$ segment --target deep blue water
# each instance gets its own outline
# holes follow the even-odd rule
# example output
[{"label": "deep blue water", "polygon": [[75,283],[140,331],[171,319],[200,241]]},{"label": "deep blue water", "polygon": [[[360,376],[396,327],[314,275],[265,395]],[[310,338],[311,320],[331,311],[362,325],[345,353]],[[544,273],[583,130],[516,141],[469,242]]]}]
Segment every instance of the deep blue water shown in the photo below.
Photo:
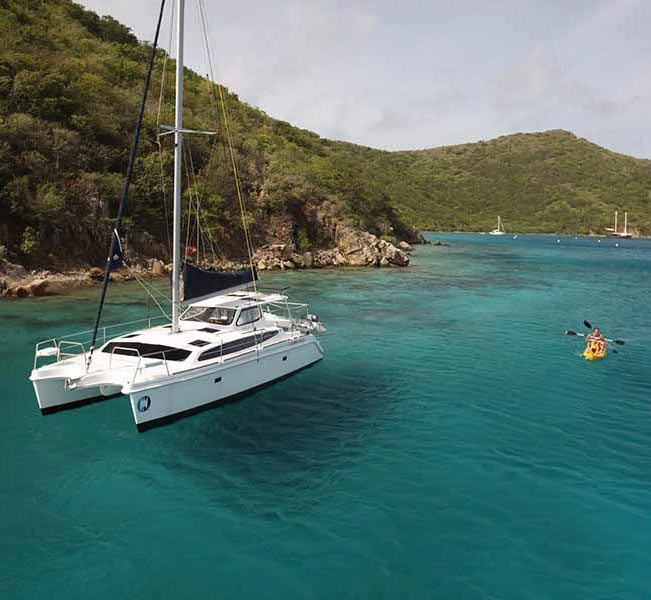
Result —
[{"label": "deep blue water", "polygon": [[[306,272],[268,276],[268,282],[291,284],[294,299],[308,301],[330,330],[322,340],[327,356],[319,365],[241,400],[143,434],[137,434],[126,397],[46,417],[40,416],[28,379],[36,340],[88,327],[95,312],[96,290],[75,291],[66,297],[0,302],[0,384],[3,392],[0,425],[0,598],[446,598],[553,599],[649,598],[651,587],[651,378],[647,348],[651,336],[651,241],[614,241],[543,236],[500,237],[438,233],[451,247],[418,247],[409,269]],[[602,362],[583,361],[579,340],[561,335],[566,328],[579,329],[586,318],[628,343]],[[114,286],[106,320],[134,319],[147,311],[134,286]]]}]

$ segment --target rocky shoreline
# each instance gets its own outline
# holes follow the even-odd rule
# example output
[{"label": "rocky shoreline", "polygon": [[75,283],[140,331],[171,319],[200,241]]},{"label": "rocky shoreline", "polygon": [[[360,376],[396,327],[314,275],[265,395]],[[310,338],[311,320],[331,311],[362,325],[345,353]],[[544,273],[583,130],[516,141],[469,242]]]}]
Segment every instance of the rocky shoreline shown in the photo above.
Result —
[{"label": "rocky shoreline", "polygon": [[[299,252],[293,244],[269,244],[258,249],[253,259],[254,264],[259,271],[332,268],[337,267],[363,267],[396,268],[408,266],[412,245],[405,241],[398,242],[397,246],[372,234],[344,226],[338,228],[334,248]],[[63,272],[27,270],[21,265],[9,262],[4,247],[0,246],[0,297],[19,298],[60,294],[71,288],[95,286],[103,279],[103,270],[97,267],[83,268]],[[124,269],[111,273],[111,280],[130,281],[139,277],[148,279],[166,276],[171,272],[171,265],[155,258],[129,257],[130,270]],[[220,270],[236,270],[246,268],[246,263],[224,260],[213,264],[204,266]],[[430,243],[420,234],[416,243],[425,244]]]}]

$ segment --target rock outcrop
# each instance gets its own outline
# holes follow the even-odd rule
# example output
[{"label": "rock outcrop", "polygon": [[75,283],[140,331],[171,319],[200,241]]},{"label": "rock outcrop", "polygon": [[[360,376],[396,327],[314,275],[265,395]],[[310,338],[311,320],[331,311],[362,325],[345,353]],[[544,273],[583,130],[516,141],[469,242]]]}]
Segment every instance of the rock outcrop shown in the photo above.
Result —
[{"label": "rock outcrop", "polygon": [[13,297],[17,298],[48,295],[50,283],[47,279],[36,279],[23,283],[13,283],[7,284],[5,280],[5,287],[1,294],[6,297]]},{"label": "rock outcrop", "polygon": [[397,248],[393,244],[370,233],[357,230],[347,226],[340,226],[337,230],[336,241],[338,249],[345,258],[345,264],[352,266],[405,266],[409,264],[409,259],[405,252]]},{"label": "rock outcrop", "polygon": [[[262,247],[257,252],[254,260],[259,270],[283,269],[303,269],[348,266],[358,266],[391,267],[408,266],[409,260],[406,251],[398,248],[389,242],[369,233],[345,225],[341,225],[336,229],[335,238],[336,247],[332,248],[298,253],[293,244],[273,244]],[[405,245],[410,248],[409,244]]]},{"label": "rock outcrop", "polygon": [[162,260],[156,259],[151,259],[150,266],[151,274],[155,276],[162,276],[165,272],[165,264]]}]

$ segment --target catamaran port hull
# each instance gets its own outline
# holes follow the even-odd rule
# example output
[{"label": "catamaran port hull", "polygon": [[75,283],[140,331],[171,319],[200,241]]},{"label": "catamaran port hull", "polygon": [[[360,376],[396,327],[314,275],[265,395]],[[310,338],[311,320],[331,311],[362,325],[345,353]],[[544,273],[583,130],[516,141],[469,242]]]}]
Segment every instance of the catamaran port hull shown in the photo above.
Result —
[{"label": "catamaran port hull", "polygon": [[38,405],[42,414],[48,414],[100,400],[107,397],[113,396],[121,392],[122,384],[119,378],[115,381],[113,376],[122,374],[118,368],[112,371],[105,368],[108,364],[105,358],[98,359],[99,364],[97,369],[87,373],[85,355],[80,354],[69,357],[62,361],[34,368],[30,376],[37,398]]},{"label": "catamaran port hull", "polygon": [[312,365],[322,359],[323,351],[319,343],[312,335],[307,340],[294,343],[282,344],[276,349],[268,349],[262,354],[258,356],[256,352],[251,353],[251,358],[217,364],[198,369],[193,373],[180,373],[170,381],[160,382],[155,385],[142,385],[127,386],[122,390],[129,395],[133,416],[139,432],[155,426],[199,411],[225,400],[289,376]]},{"label": "catamaran port hull", "polygon": [[33,385],[37,398],[38,405],[42,414],[48,414],[64,408],[77,406],[94,398],[102,397],[100,387],[94,387],[72,390],[66,387],[67,378],[57,377],[37,379],[32,380]]}]

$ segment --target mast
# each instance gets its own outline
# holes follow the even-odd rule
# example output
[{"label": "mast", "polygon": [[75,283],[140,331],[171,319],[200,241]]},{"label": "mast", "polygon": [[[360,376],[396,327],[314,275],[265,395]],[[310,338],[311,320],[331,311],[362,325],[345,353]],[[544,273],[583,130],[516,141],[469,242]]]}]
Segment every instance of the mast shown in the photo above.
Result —
[{"label": "mast", "polygon": [[182,146],[183,77],[183,50],[184,8],[185,0],[177,0],[177,37],[175,123],[174,182],[173,235],[173,259],[172,282],[172,332],[176,333],[179,329],[180,293],[180,258],[181,226],[181,200]]},{"label": "mast", "polygon": [[618,232],[618,213],[619,212],[615,211],[615,216],[614,233],[617,234]]},{"label": "mast", "polygon": [[624,228],[623,232],[626,236],[627,234],[627,212],[625,212],[624,223]]}]

